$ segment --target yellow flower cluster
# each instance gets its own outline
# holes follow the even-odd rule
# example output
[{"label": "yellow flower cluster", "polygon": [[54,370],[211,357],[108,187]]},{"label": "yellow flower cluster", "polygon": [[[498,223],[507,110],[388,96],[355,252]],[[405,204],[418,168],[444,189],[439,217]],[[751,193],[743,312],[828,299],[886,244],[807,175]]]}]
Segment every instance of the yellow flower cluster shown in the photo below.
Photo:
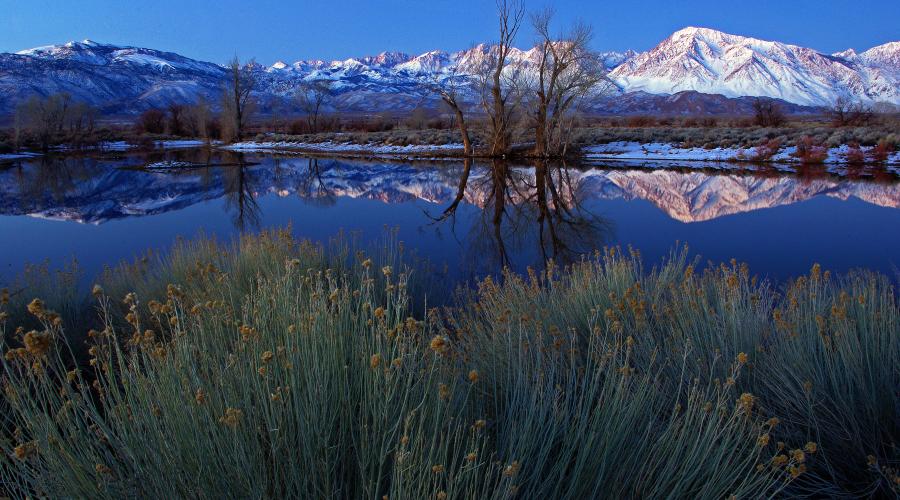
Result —
[{"label": "yellow flower cluster", "polygon": [[247,325],[243,325],[239,328],[239,332],[243,341],[248,342],[258,337],[258,332],[253,328]]},{"label": "yellow flower cluster", "polygon": [[38,445],[36,441],[33,441],[16,446],[13,451],[16,458],[20,460],[25,460],[32,457],[37,455],[38,451]]},{"label": "yellow flower cluster", "polygon": [[752,411],[755,399],[753,395],[749,393],[743,393],[739,399],[739,404],[743,409],[745,414],[750,415]]},{"label": "yellow flower cluster", "polygon": [[31,331],[24,335],[23,341],[25,348],[29,354],[35,357],[42,357],[49,351],[51,343],[51,336],[49,332],[43,332]]},{"label": "yellow flower cluster", "polygon": [[514,461],[505,467],[502,473],[504,477],[511,477],[517,474],[520,468],[520,464],[518,461]]},{"label": "yellow flower cluster", "polygon": [[236,428],[240,423],[243,416],[243,412],[239,409],[228,407],[225,412],[223,416],[219,418],[219,422],[227,426],[232,428]]},{"label": "yellow flower cluster", "polygon": [[450,346],[449,340],[447,337],[440,335],[435,335],[430,342],[430,348],[438,354],[445,354],[449,350]]}]

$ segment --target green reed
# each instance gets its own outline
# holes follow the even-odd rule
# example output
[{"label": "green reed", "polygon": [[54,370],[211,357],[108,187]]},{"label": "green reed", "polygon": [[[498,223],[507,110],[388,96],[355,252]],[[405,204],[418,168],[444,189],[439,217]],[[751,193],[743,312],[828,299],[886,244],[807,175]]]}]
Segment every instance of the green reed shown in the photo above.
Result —
[{"label": "green reed", "polygon": [[121,497],[126,496],[397,498],[510,498],[765,497],[794,494],[833,495],[897,493],[900,315],[893,289],[883,277],[857,273],[837,280],[817,269],[781,289],[759,282],[737,263],[697,271],[682,249],[654,269],[645,269],[638,254],[607,250],[573,266],[483,280],[450,308],[422,310],[425,292],[391,240],[375,258],[352,250],[352,245],[332,242],[329,247],[293,240],[288,230],[245,237],[234,246],[205,239],[182,243],[164,257],[151,256],[108,273],[93,290],[94,320],[86,360],[76,355],[61,317],[48,302],[3,300],[2,310],[30,316],[34,330],[1,321],[4,336],[0,444],[0,490],[11,496]]}]

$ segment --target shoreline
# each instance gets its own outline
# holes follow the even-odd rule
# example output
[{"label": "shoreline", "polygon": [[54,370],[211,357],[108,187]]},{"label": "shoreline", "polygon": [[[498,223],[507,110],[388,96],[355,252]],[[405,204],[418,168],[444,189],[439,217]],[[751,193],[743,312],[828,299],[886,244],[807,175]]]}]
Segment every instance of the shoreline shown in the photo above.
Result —
[{"label": "shoreline", "polygon": [[[647,143],[620,141],[583,147],[576,160],[588,166],[595,166],[599,162],[609,162],[636,168],[690,168],[720,170],[758,170],[769,168],[795,174],[799,168],[822,168],[829,173],[844,175],[851,169],[870,170],[877,167],[889,173],[900,176],[900,151],[889,153],[886,161],[849,162],[847,158],[849,147],[845,145],[827,149],[827,157],[821,162],[804,162],[795,157],[796,147],[790,146],[781,148],[767,159],[754,159],[756,148],[686,148],[667,143]],[[424,145],[357,144],[349,142],[334,142],[246,141],[230,144],[197,140],[168,140],[154,142],[154,149],[150,151],[203,148],[239,153],[259,153],[293,155],[311,155],[338,158],[412,160],[460,160],[464,158],[462,144]],[[139,152],[143,146],[121,141],[100,144],[92,148],[76,149],[65,146],[43,153],[28,151],[0,155],[0,162],[28,160],[51,154],[79,151],[94,152]],[[868,156],[871,147],[861,147],[861,151]],[[530,161],[529,157],[515,157],[515,161]],[[475,156],[475,160],[486,159]]]}]

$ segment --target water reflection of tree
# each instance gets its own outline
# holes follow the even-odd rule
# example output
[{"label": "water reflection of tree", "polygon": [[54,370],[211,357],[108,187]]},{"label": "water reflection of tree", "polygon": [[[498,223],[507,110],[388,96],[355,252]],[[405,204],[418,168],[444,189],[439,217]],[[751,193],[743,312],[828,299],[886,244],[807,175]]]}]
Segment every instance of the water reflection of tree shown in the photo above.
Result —
[{"label": "water reflection of tree", "polygon": [[512,266],[511,254],[534,249],[543,263],[552,260],[561,263],[573,262],[582,254],[603,246],[612,227],[608,221],[593,213],[583,204],[579,186],[564,163],[538,162],[531,167],[517,167],[501,160],[492,160],[485,175],[473,176],[471,160],[467,159],[460,177],[455,197],[436,221],[455,221],[455,215],[461,203],[468,196],[484,203],[465,242],[474,261],[489,256],[496,259],[494,268]]},{"label": "water reflection of tree", "polygon": [[234,152],[235,161],[233,166],[224,167],[223,182],[227,209],[233,211],[232,219],[236,228],[242,232],[260,228],[261,211],[250,181],[249,168],[243,154]]},{"label": "water reflection of tree", "polygon": [[318,205],[325,206],[335,205],[336,197],[332,188],[328,186],[322,175],[326,171],[335,167],[336,162],[332,160],[320,163],[320,158],[309,157],[307,167],[296,186],[296,191],[298,195]]},{"label": "water reflection of tree", "polygon": [[77,192],[80,186],[96,174],[97,163],[95,159],[79,156],[68,157],[53,155],[46,155],[30,161],[28,169],[24,169],[20,162],[17,166],[17,178],[20,190],[25,199],[40,200],[49,194],[55,201],[62,201],[73,192]]}]

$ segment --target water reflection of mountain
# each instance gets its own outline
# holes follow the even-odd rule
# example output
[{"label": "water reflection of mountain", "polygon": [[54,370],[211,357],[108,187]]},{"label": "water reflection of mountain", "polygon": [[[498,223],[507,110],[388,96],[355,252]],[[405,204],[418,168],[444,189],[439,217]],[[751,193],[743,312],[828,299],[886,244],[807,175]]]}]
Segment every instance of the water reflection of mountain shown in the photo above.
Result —
[{"label": "water reflection of mountain", "polygon": [[[254,159],[259,165],[244,167],[200,168],[180,171],[156,172],[117,167],[145,164],[147,160],[131,159],[113,161],[90,158],[48,158],[8,166],[0,172],[0,215],[24,215],[97,224],[118,218],[149,215],[178,210],[204,201],[226,198],[233,210],[253,210],[252,199],[268,193],[284,196],[299,196],[325,205],[340,197],[365,198],[396,204],[417,199],[444,205],[453,199],[462,165],[457,163],[407,164],[297,158],[280,159],[264,157]],[[854,198],[885,207],[900,208],[900,185],[865,182],[833,177],[806,179],[793,176],[773,177],[695,172],[632,170],[568,170],[579,197],[587,199],[646,199],[675,219],[684,222],[705,221],[728,215],[795,203],[821,196],[843,199]],[[465,201],[483,207],[488,194],[476,180],[487,175],[487,168],[475,164]],[[532,169],[518,168],[519,173],[528,177]]]}]

